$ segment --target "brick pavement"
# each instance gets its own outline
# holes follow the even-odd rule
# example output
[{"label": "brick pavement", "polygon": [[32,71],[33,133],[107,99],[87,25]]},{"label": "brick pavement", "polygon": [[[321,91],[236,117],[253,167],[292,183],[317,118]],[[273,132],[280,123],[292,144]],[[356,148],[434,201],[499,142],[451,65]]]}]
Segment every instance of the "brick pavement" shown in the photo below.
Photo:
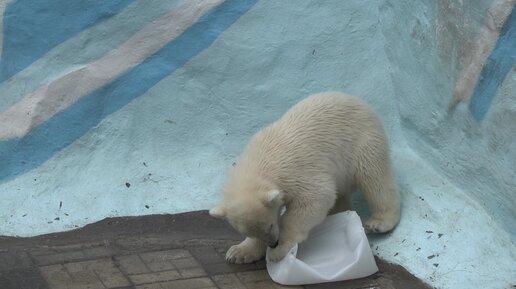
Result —
[{"label": "brick pavement", "polygon": [[236,244],[241,237],[223,222],[210,218],[206,211],[173,215],[166,215],[107,219],[79,230],[30,238],[0,237],[0,289],[175,289],[179,288],[192,289],[254,289],[305,288],[309,289],[324,288],[346,288],[350,289],[367,288],[397,289],[406,288],[430,288],[401,267],[376,259],[381,271],[370,277],[349,281],[302,286],[282,286],[273,282],[268,276],[264,260],[253,264],[239,265],[228,264],[224,259],[225,252],[229,246]]}]

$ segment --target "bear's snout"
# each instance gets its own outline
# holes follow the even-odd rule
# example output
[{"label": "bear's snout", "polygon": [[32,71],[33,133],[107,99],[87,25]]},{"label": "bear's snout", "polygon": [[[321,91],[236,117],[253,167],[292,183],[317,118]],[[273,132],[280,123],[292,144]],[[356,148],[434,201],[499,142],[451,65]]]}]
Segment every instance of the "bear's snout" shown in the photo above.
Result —
[{"label": "bear's snout", "polygon": [[278,240],[276,241],[274,241],[276,242],[271,245],[270,243],[269,246],[271,248],[276,248],[278,246],[279,242]]}]

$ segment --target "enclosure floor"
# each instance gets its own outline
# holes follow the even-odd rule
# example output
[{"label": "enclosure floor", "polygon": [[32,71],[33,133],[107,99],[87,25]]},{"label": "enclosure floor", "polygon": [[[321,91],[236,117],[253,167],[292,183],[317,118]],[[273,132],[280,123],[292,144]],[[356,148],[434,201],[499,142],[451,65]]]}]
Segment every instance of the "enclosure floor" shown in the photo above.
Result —
[{"label": "enclosure floor", "polygon": [[255,288],[259,289],[278,288],[378,288],[386,289],[403,288],[431,288],[399,266],[390,264],[378,258],[379,272],[367,278],[349,281],[303,286],[284,287],[274,283],[267,274],[264,261],[245,265],[233,265],[225,262],[224,255],[227,248],[242,238],[224,222],[211,218],[205,211],[172,215],[157,215],[140,217],[110,218],[74,231],[52,234],[30,238],[0,237],[0,289],[41,289],[45,288],[60,289],[134,288],[143,289],[193,288]]}]

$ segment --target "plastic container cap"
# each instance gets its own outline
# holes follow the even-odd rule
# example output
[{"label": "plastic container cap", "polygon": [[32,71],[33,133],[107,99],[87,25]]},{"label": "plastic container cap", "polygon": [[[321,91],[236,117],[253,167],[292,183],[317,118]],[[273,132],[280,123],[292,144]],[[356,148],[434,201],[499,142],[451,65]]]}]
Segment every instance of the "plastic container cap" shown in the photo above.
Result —
[{"label": "plastic container cap", "polygon": [[[327,217],[323,223],[312,229],[307,240],[293,247],[283,260],[275,263],[267,261],[267,269],[270,276],[275,282],[285,285],[300,285],[347,280],[366,277],[376,273],[378,269],[359,216],[353,211],[346,211]],[[272,249],[268,248],[267,254]]]}]

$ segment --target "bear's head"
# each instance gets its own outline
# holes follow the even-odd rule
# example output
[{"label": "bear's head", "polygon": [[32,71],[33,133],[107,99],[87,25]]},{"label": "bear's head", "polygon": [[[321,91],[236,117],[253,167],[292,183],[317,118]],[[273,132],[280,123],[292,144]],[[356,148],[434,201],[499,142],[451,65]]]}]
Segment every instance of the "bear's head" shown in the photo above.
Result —
[{"label": "bear's head", "polygon": [[236,196],[235,198],[229,199],[209,211],[211,216],[227,220],[232,227],[242,234],[249,237],[258,239],[262,241],[272,248],[277,247],[280,233],[279,226],[279,222],[284,204],[283,193],[278,190],[271,190],[251,196],[247,195]]}]

